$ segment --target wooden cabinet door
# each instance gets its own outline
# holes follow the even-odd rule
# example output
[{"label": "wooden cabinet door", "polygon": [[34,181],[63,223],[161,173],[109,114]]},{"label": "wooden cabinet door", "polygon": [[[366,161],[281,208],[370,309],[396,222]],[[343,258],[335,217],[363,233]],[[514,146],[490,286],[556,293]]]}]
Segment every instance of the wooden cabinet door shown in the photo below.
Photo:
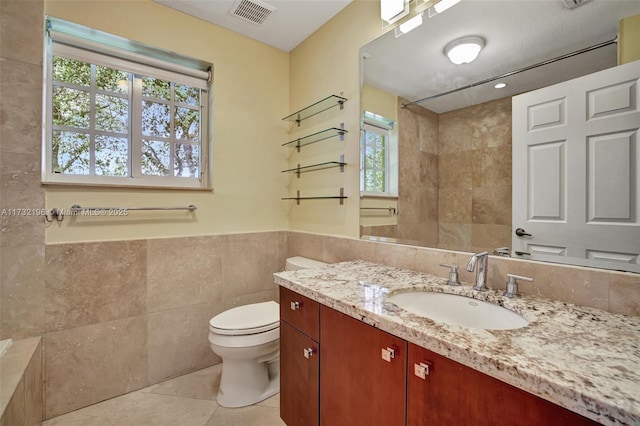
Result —
[{"label": "wooden cabinet door", "polygon": [[[321,374],[320,393],[320,424],[324,426],[346,425],[351,426],[401,426],[405,425],[406,393],[406,341],[354,319],[325,306],[321,306],[321,344],[320,362]],[[394,356],[389,362],[382,359],[382,349],[393,348]]]},{"label": "wooden cabinet door", "polygon": [[[597,425],[598,423],[570,411],[456,362],[410,343],[408,350],[408,383],[407,408],[408,426],[456,426],[463,425],[486,426],[514,425],[535,426],[563,425],[561,426]],[[418,376],[420,364],[429,365],[429,374],[423,379]]]},{"label": "wooden cabinet door", "polygon": [[280,371],[281,389],[280,396],[281,400],[280,415],[284,422],[289,426],[318,426],[319,415],[319,344],[293,327],[285,321],[281,321],[280,334]]}]

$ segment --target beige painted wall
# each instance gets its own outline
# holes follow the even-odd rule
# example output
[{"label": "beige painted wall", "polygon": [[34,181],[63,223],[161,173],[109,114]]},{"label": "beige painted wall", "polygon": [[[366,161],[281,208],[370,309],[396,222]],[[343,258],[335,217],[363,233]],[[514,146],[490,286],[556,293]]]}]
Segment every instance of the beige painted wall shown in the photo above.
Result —
[{"label": "beige painted wall", "polygon": [[619,35],[620,41],[619,46],[619,63],[623,64],[637,60],[640,60],[640,14],[639,14],[620,20],[619,29]]},{"label": "beige painted wall", "polygon": [[214,63],[213,178],[214,191],[145,190],[118,188],[94,188],[46,186],[46,209],[58,208],[67,209],[73,204],[123,207],[132,206],[166,206],[194,204],[199,208],[194,216],[184,212],[131,212],[128,218],[67,218],[62,222],[49,225],[46,231],[46,243],[111,240],[229,233],[288,229],[287,204],[281,200],[287,180],[280,171],[287,167],[286,152],[277,148],[287,137],[287,124],[280,119],[289,112],[289,55],[282,51],[147,0],[125,2],[84,0],[80,1],[48,0],[45,4],[45,13],[97,29]]},{"label": "beige painted wall", "polygon": [[331,141],[317,144],[311,149],[291,154],[290,163],[294,166],[299,162],[311,161],[324,155],[337,158],[343,152],[348,165],[344,174],[309,174],[289,188],[292,194],[299,188],[302,195],[337,192],[340,186],[345,187],[345,195],[349,197],[342,206],[335,200],[304,201],[298,206],[290,202],[290,229],[321,233],[330,235],[359,236],[359,131],[360,109],[360,76],[359,49],[383,33],[379,16],[379,2],[374,0],[355,1],[293,50],[290,55],[290,104],[292,112],[331,94],[342,95],[349,99],[342,112],[331,111],[303,124],[300,129],[293,127],[291,135],[302,135],[344,122],[348,133],[344,142]]}]

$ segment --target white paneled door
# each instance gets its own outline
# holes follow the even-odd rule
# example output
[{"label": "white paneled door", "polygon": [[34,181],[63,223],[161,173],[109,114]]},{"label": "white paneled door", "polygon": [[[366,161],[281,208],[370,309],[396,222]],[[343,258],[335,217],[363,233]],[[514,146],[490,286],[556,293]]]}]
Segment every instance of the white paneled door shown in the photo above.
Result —
[{"label": "white paneled door", "polygon": [[640,148],[639,144],[640,112],[640,60],[517,96],[513,98],[513,233],[512,240],[513,250],[525,258],[590,265],[640,272]]}]

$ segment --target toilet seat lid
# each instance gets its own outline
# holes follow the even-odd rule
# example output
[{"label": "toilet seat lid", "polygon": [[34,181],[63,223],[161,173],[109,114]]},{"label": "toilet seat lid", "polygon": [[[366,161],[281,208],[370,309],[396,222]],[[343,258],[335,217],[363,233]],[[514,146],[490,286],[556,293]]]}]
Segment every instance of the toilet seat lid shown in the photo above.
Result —
[{"label": "toilet seat lid", "polygon": [[217,333],[228,335],[236,335],[253,334],[268,331],[278,327],[280,318],[279,311],[279,304],[273,301],[259,303],[246,305],[233,308],[223,312],[212,318],[209,323],[211,328]]}]

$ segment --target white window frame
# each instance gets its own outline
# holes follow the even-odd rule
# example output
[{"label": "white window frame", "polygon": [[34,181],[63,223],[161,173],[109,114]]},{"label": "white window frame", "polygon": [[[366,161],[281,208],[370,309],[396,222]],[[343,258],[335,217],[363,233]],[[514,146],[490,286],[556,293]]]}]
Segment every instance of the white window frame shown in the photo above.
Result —
[{"label": "white window frame", "polygon": [[[391,169],[391,164],[393,155],[392,150],[392,132],[394,123],[383,117],[370,112],[365,112],[363,121],[361,125],[361,131],[360,168],[360,193],[361,197],[397,197],[397,170],[395,178],[396,182],[394,186],[394,173]],[[385,163],[384,167],[385,183],[385,191],[365,191],[365,152],[366,132],[373,132],[383,137],[383,149],[385,152]]]},{"label": "white window frame", "polygon": [[[53,18],[55,23],[53,28],[62,28],[64,32],[47,32],[44,67],[44,100],[42,182],[46,184],[59,184],[161,188],[212,189],[210,153],[212,138],[210,131],[210,112],[212,108],[210,72],[193,69],[183,65],[168,62],[151,54],[147,56],[141,53],[139,43],[135,53],[100,41],[106,40],[118,42],[122,45],[136,44],[119,37],[103,33]],[[108,176],[91,174],[87,175],[55,173],[52,169],[53,125],[52,113],[53,87],[53,55],[124,71],[131,74],[127,94],[129,108],[128,145],[128,176]],[[195,109],[193,105],[187,106],[175,102],[171,83],[171,100],[158,101],[142,96],[142,76],[183,84],[201,89],[200,102],[200,142],[190,144],[199,146],[199,177],[174,176],[174,156],[176,143],[190,143],[175,138],[173,123],[176,107],[183,106]],[[169,138],[142,136],[141,112],[143,99],[170,105],[171,116],[171,134]],[[142,139],[160,140],[171,144],[170,176],[158,176],[142,175]],[[93,173],[95,147],[92,136],[91,157],[91,173]],[[95,135],[93,128],[81,130],[74,128],[68,130]],[[82,30],[87,30],[88,39],[83,37]],[[90,90],[93,95],[96,90],[92,83]],[[154,53],[159,50],[150,48],[149,52]],[[96,35],[104,40],[95,41]],[[122,133],[114,135],[123,138]],[[92,120],[95,112],[92,107]]]}]

